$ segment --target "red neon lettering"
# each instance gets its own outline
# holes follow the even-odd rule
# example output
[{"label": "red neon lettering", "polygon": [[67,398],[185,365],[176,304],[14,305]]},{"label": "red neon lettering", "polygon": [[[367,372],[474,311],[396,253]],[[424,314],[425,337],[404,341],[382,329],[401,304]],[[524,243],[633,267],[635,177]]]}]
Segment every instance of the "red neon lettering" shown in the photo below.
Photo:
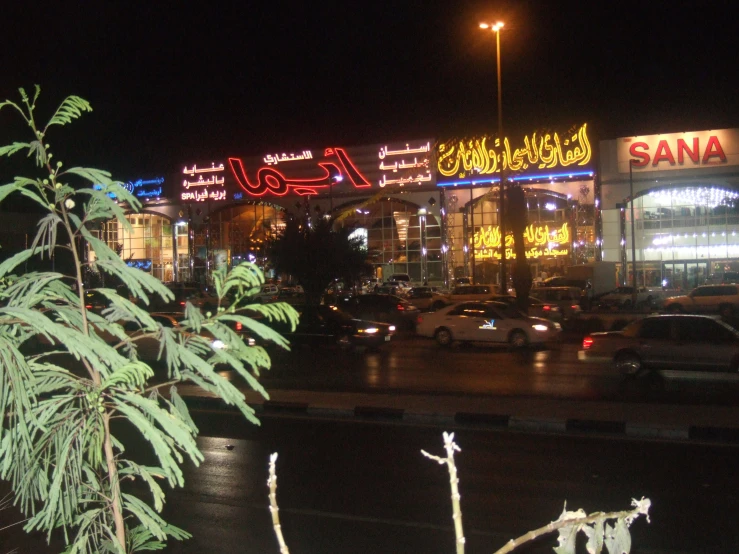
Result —
[{"label": "red neon lettering", "polygon": [[709,139],[707,146],[702,159],[702,163],[706,163],[713,157],[718,157],[720,161],[725,163],[727,160],[723,150],[717,137],[712,135]]},{"label": "red neon lettering", "polygon": [[635,167],[643,167],[647,166],[650,160],[650,157],[648,153],[640,151],[639,149],[648,150],[649,148],[648,144],[643,142],[636,142],[631,145],[629,149],[629,153],[634,157],[643,160],[638,162],[635,160],[631,160],[632,166]]},{"label": "red neon lettering", "polygon": [[339,168],[331,163],[321,163],[317,165],[324,170],[326,175],[316,179],[290,179],[277,170],[270,167],[261,167],[256,173],[256,183],[252,183],[249,179],[242,160],[238,158],[229,158],[229,165],[238,184],[246,193],[252,196],[262,196],[268,192],[278,196],[284,196],[291,189],[299,195],[317,194],[317,189],[328,187],[332,182],[332,178],[341,173]]},{"label": "red neon lettering", "polygon": [[669,161],[670,165],[675,165],[675,161],[674,157],[666,140],[661,140],[657,146],[657,150],[653,159],[652,164],[653,166],[657,166],[661,161]]},{"label": "red neon lettering", "polygon": [[269,192],[277,196],[283,196],[289,192],[299,195],[317,195],[319,190],[331,186],[341,180],[337,178],[345,174],[356,188],[363,188],[372,186],[367,179],[356,167],[343,148],[327,148],[324,153],[325,157],[336,156],[341,169],[336,164],[327,162],[316,164],[325,171],[326,175],[313,179],[296,179],[288,177],[273,167],[260,167],[256,173],[256,182],[250,181],[242,160],[238,158],[229,158],[229,165],[238,184],[249,196],[262,196]]},{"label": "red neon lettering", "polygon": [[688,156],[695,164],[699,163],[699,141],[698,137],[693,137],[693,147],[692,151],[688,148],[687,144],[684,139],[677,139],[678,157],[678,163],[682,165],[684,162],[684,155],[686,152]]}]

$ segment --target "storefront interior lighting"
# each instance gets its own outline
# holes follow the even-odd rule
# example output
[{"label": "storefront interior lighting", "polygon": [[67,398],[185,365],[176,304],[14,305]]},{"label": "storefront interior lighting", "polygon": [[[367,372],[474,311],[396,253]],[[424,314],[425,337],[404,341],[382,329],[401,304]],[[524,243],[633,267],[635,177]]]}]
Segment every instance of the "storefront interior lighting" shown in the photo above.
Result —
[{"label": "storefront interior lighting", "polygon": [[655,199],[658,204],[669,205],[691,205],[705,207],[714,208],[720,205],[725,205],[730,202],[739,199],[739,192],[720,188],[710,187],[687,187],[685,188],[675,188],[650,192],[649,196]]},{"label": "storefront interior lighting", "polygon": [[546,203],[545,205],[545,209],[551,211],[557,210],[556,209],[556,205],[553,203]]}]

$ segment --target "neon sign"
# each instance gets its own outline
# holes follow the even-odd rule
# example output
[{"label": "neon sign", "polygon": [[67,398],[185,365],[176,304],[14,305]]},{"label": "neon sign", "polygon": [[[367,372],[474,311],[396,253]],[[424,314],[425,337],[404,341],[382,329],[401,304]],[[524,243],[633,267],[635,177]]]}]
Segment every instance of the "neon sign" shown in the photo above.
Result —
[{"label": "neon sign", "polygon": [[524,137],[523,146],[512,151],[508,138],[504,138],[502,146],[499,138],[486,136],[464,140],[441,143],[438,147],[437,170],[445,177],[465,178],[471,175],[491,175],[500,172],[502,167],[508,171],[518,171],[530,168],[548,169],[576,165],[583,166],[590,162],[592,155],[592,149],[587,134],[587,124],[583,124],[575,133],[560,136],[557,132],[540,135],[535,132],[530,136]]},{"label": "neon sign", "polygon": [[[432,182],[434,177],[430,171],[432,146],[430,140],[418,147],[412,147],[407,142],[404,149],[392,150],[386,145],[379,149],[378,157],[380,161],[378,168],[382,172],[382,177],[379,181],[379,186],[383,188],[389,185],[397,185],[402,188],[407,184],[419,184]],[[390,157],[401,157],[401,160],[385,160]]]},{"label": "neon sign", "polygon": [[217,174],[225,172],[224,164],[218,164],[212,163],[210,167],[198,168],[195,163],[190,169],[186,165],[182,172],[186,176],[181,183],[183,190],[180,197],[182,201],[190,201],[203,202],[208,200],[219,201],[224,200],[228,197],[225,188],[225,176],[220,176]]},{"label": "neon sign", "polygon": [[162,189],[161,185],[165,182],[163,177],[147,180],[139,179],[135,181],[130,181],[123,184],[124,188],[130,193],[137,197],[158,197],[162,196]]},{"label": "neon sign", "polygon": [[152,259],[132,259],[125,262],[129,267],[133,267],[146,272],[151,271],[152,265]]},{"label": "neon sign", "polygon": [[283,196],[291,192],[298,195],[316,195],[320,189],[332,187],[346,178],[352,183],[355,188],[363,188],[371,186],[367,179],[356,166],[343,148],[326,148],[324,152],[324,159],[331,159],[331,162],[323,161],[317,163],[314,168],[319,168],[323,174],[317,177],[305,178],[291,177],[272,167],[261,167],[256,172],[256,180],[252,181],[249,177],[242,158],[229,158],[228,162],[232,172],[239,186],[250,196],[262,196],[268,193],[278,196]]},{"label": "neon sign", "polygon": [[[569,255],[570,232],[568,223],[564,223],[560,228],[550,229],[548,225],[530,225],[525,229],[524,236],[527,259],[536,259],[542,257],[563,257]],[[499,226],[489,226],[478,231],[469,239],[474,250],[476,259],[500,259],[501,234]],[[507,234],[505,239],[506,259],[515,259],[514,244],[514,238],[512,234]]]}]

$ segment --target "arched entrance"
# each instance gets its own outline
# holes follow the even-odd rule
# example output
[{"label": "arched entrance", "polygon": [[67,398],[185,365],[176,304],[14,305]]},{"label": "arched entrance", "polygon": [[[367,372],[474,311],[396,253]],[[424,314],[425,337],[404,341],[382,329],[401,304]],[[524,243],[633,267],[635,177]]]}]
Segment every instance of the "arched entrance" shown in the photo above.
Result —
[{"label": "arched entrance", "polygon": [[440,283],[444,281],[442,266],[442,245],[440,223],[439,219],[427,210],[412,202],[387,196],[368,205],[364,199],[348,203],[335,211],[339,212],[355,206],[354,212],[340,221],[342,225],[354,228],[358,235],[364,237],[369,256],[369,260],[375,267],[376,277],[386,279],[393,273],[407,273],[413,282],[419,283],[428,282]]},{"label": "arched entrance", "polygon": [[265,202],[254,202],[225,207],[214,212],[195,230],[193,242],[193,254],[196,280],[203,280],[204,276],[209,276],[213,270],[223,266],[231,267],[244,261],[253,261],[269,272],[269,269],[265,254],[265,244],[268,238],[279,232],[284,227],[285,211],[282,207]]}]

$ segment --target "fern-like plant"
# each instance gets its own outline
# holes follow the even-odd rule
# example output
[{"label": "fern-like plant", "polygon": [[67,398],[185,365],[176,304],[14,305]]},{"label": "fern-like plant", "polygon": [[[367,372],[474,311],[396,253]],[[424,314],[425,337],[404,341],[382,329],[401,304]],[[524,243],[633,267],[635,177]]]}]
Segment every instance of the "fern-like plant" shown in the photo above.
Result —
[{"label": "fern-like plant", "polygon": [[[40,90],[38,85],[32,98],[20,88],[21,102],[1,101],[0,109],[16,110],[31,130],[31,140],[0,147],[2,157],[24,152],[35,161],[35,174],[0,185],[0,201],[21,193],[44,208],[32,246],[0,263],[0,478],[11,482],[14,504],[29,518],[24,530],[62,534],[69,554],[107,552],[119,554],[161,549],[168,538],[185,539],[188,533],[166,523],[159,515],[166,497],[162,485],[183,486],[182,464],[186,458],[197,464],[204,458],[196,445],[197,430],[176,387],[179,382],[191,381],[239,409],[250,422],[259,423],[241,391],[214,370],[217,365],[226,364],[266,398],[267,394],[257,380],[260,371],[270,367],[269,355],[260,347],[248,346],[232,328],[237,322],[253,333],[287,348],[287,342],[269,327],[245,315],[247,307],[264,317],[296,324],[298,315],[288,304],[257,305],[249,301],[264,280],[257,266],[241,264],[228,273],[220,271],[213,276],[219,307],[206,315],[188,303],[181,326],[169,329],[157,323],[144,308],[154,294],[170,300],[173,293],[152,275],[127,266],[116,252],[90,230],[110,219],[131,230],[122,206],[138,211],[141,203],[105,171],[79,167],[64,168],[62,162],[54,160],[46,136],[54,126],[65,126],[92,109],[87,101],[74,95],[66,98],[44,126],[37,125],[35,112]],[[87,264],[120,280],[138,301],[133,302],[106,288],[95,289],[110,302],[100,314],[86,310],[84,272]],[[157,467],[141,465],[126,451],[124,442],[110,426],[115,418],[126,419],[149,444],[158,461]],[[47,259],[63,249],[68,252],[74,262],[72,275],[54,271],[22,273],[25,262],[36,256]],[[160,341],[160,359],[166,362],[167,377],[155,379],[152,367],[138,358],[136,342],[155,337]],[[145,482],[151,498],[136,497],[128,488],[128,480]],[[52,347],[25,351],[34,340]],[[123,324],[140,328],[135,334],[125,332]],[[89,263],[83,253],[88,247],[93,254]],[[233,301],[220,303],[228,295]]]}]

